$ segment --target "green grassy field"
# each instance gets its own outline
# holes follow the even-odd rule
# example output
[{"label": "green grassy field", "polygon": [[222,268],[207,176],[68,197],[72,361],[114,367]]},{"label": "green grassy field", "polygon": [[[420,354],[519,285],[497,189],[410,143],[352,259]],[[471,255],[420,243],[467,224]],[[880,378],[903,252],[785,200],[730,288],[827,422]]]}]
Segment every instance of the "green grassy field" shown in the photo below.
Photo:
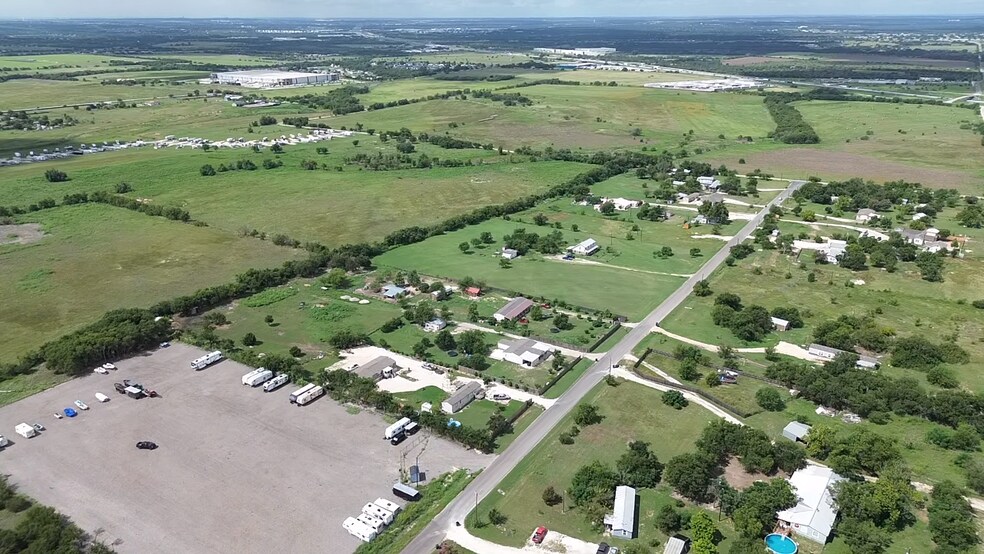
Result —
[{"label": "green grassy field", "polygon": [[112,60],[135,62],[144,61],[140,58],[121,56],[110,56],[90,54],[43,54],[41,55],[13,56],[0,56],[0,68],[6,68],[12,72],[24,72],[24,70],[32,71],[44,68],[51,68],[51,70],[68,71],[74,71],[104,67],[108,68],[115,67],[108,64]]},{"label": "green grassy field", "polygon": [[[209,87],[196,84],[132,86],[121,84],[101,84],[97,78],[89,77],[87,81],[79,81],[28,79],[19,79],[0,83],[0,103],[13,109],[34,109],[40,107],[55,107],[67,105],[114,101],[121,99],[128,101],[147,100],[175,95],[183,96],[187,93],[199,88],[202,92]],[[126,73],[115,73],[104,78],[128,78]]]},{"label": "green grassy field", "polygon": [[45,342],[91,322],[107,310],[120,307],[147,306],[157,301],[192,292],[201,287],[230,280],[237,272],[253,267],[267,267],[297,256],[298,252],[253,239],[241,239],[217,229],[197,227],[105,205],[83,205],[48,210],[19,217],[19,223],[39,223],[47,235],[32,244],[0,246],[0,297],[4,298],[2,316],[5,331],[0,337],[0,359],[8,360]]},{"label": "green grassy field", "polygon": [[547,398],[554,399],[558,398],[570,388],[587,370],[594,362],[588,359],[582,359],[576,366],[567,373],[550,388],[546,392],[543,396]]}]

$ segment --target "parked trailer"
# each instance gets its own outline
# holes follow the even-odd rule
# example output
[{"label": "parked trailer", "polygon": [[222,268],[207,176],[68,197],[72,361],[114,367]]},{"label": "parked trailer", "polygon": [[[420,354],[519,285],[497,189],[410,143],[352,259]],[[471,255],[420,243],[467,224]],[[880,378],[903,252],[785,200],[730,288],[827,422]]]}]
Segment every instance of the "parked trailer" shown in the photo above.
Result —
[{"label": "parked trailer", "polygon": [[384,432],[384,439],[389,440],[393,439],[397,435],[403,432],[406,427],[413,422],[408,418],[404,417],[395,423],[386,428]]},{"label": "parked trailer", "polygon": [[362,510],[362,513],[374,516],[379,518],[387,525],[393,522],[394,517],[393,513],[371,502],[365,505]]},{"label": "parked trailer", "polygon": [[104,403],[110,401],[110,398],[102,393],[97,392],[96,394],[95,392],[95,397],[99,402]]},{"label": "parked trailer", "polygon": [[392,488],[394,495],[405,500],[412,501],[418,500],[421,496],[419,491],[412,487],[401,483],[395,483]]},{"label": "parked trailer", "polygon": [[191,367],[196,370],[201,370],[223,359],[222,351],[214,351],[196,359],[191,362]]},{"label": "parked trailer", "polygon": [[312,383],[307,385],[306,385],[292,393],[289,397],[289,401],[296,404],[297,398],[307,393],[316,387],[316,385]]},{"label": "parked trailer", "polygon": [[285,373],[282,373],[263,384],[263,388],[264,392],[270,392],[277,389],[285,384],[289,381],[289,375]]},{"label": "parked trailer", "polygon": [[296,401],[296,405],[301,406],[307,404],[325,394],[324,388],[320,386],[316,386],[304,394],[298,397]]},{"label": "parked trailer", "polygon": [[394,516],[399,514],[402,509],[398,504],[389,500],[382,498],[377,498],[373,503],[382,508],[392,512]]},{"label": "parked trailer", "polygon": [[386,525],[380,518],[370,515],[365,514],[361,514],[356,517],[357,520],[373,530],[374,532],[378,534],[384,529]]},{"label": "parked trailer", "polygon": [[32,426],[26,423],[21,423],[15,426],[15,432],[25,438],[31,438],[37,435],[36,429]]},{"label": "parked trailer", "polygon": [[273,378],[273,371],[263,368],[257,369],[242,377],[242,382],[244,386],[256,387],[268,381]]},{"label": "parked trailer", "polygon": [[349,533],[365,542],[369,542],[374,539],[377,535],[371,528],[360,522],[356,518],[349,517],[343,522],[343,526]]}]

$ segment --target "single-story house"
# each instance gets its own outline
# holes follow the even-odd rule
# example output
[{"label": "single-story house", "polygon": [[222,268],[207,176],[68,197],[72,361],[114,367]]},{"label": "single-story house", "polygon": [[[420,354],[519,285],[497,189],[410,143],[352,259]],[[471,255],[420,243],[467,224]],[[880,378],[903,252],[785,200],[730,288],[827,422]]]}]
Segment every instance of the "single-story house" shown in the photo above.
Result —
[{"label": "single-story house", "polygon": [[805,443],[805,439],[811,430],[811,426],[794,420],[785,426],[782,432],[782,436],[794,442],[798,441]]},{"label": "single-story house", "polygon": [[709,220],[708,219],[705,215],[701,214],[698,215],[692,219],[692,223],[696,224],[697,225],[704,225],[708,224]]},{"label": "single-story house", "polygon": [[793,243],[792,249],[794,253],[798,254],[805,250],[820,252],[824,255],[827,263],[834,264],[838,263],[838,257],[845,253],[847,245],[846,241],[829,239],[823,242],[818,243],[810,240],[803,240],[795,239]]},{"label": "single-story house", "polygon": [[821,358],[827,360],[832,360],[839,354],[844,353],[844,351],[837,349],[814,343],[809,345],[808,350],[809,355]]},{"label": "single-story house", "polygon": [[916,221],[929,217],[926,213],[920,212],[916,212],[912,217],[912,221]]},{"label": "single-story house", "polygon": [[781,526],[800,536],[820,544],[826,543],[832,531],[838,510],[831,488],[844,479],[828,468],[812,465],[798,470],[788,479],[798,499],[797,505],[792,508],[777,512],[777,518]]},{"label": "single-story house", "polygon": [[466,294],[471,297],[477,297],[481,295],[481,289],[477,287],[467,287],[465,290]]},{"label": "single-story house", "polygon": [[713,204],[717,203],[721,203],[725,201],[725,195],[718,193],[714,193],[704,196],[702,201],[708,202]]},{"label": "single-story house", "polygon": [[856,363],[857,367],[865,369],[878,369],[880,366],[880,361],[876,358],[869,356],[861,355]]},{"label": "single-story house", "polygon": [[635,512],[636,492],[634,488],[626,486],[618,486],[616,490],[613,514],[604,516],[604,524],[606,529],[610,531],[612,536],[625,539],[631,539],[634,537],[635,523]]},{"label": "single-story house", "polygon": [[516,258],[520,255],[517,250],[509,248],[502,248],[501,253],[501,257],[507,260],[511,260]]},{"label": "single-story house", "polygon": [[682,535],[677,534],[668,539],[664,549],[663,554],[686,554],[690,551],[691,541],[690,539]]},{"label": "single-story house", "polygon": [[771,321],[776,331],[788,331],[791,327],[791,323],[787,320],[782,319],[777,317],[771,317]]},{"label": "single-story house", "polygon": [[458,412],[470,403],[477,395],[482,388],[480,383],[476,381],[470,381],[457,389],[450,397],[442,402],[441,407],[443,412],[451,414]]},{"label": "single-story house", "polygon": [[392,299],[396,299],[401,297],[406,294],[406,289],[402,287],[398,286],[394,284],[389,284],[382,287],[382,292],[385,298]]},{"label": "single-story house", "polygon": [[612,203],[616,211],[625,211],[631,209],[639,208],[643,202],[636,200],[631,200],[619,197],[617,198],[606,198],[602,197],[601,203],[594,205],[594,210],[601,212],[601,207],[604,203],[608,202]]},{"label": "single-story house", "polygon": [[429,332],[438,332],[442,330],[447,327],[447,322],[440,318],[436,318],[432,320],[427,322],[423,326],[424,331]]},{"label": "single-story house", "polygon": [[874,209],[865,208],[858,211],[855,219],[857,223],[869,223],[870,221],[879,217],[877,212]]},{"label": "single-story house", "polygon": [[497,348],[490,354],[491,358],[497,360],[504,360],[525,367],[534,367],[538,365],[548,358],[552,355],[553,350],[549,345],[532,339],[519,339],[515,340],[502,340],[497,344]]},{"label": "single-story house", "polygon": [[378,381],[384,378],[392,377],[401,369],[392,358],[385,356],[380,356],[352,370],[356,375]]},{"label": "single-story house", "polygon": [[859,238],[871,237],[872,238],[879,242],[883,242],[889,240],[890,238],[888,235],[872,229],[865,228],[860,232]]},{"label": "single-story house", "polygon": [[597,252],[600,248],[599,244],[592,238],[589,238],[568,249],[575,254],[586,256],[590,256]]},{"label": "single-story house", "polygon": [[531,300],[524,297],[516,297],[500,309],[493,314],[494,319],[499,322],[506,321],[513,321],[520,318],[530,311],[534,304]]},{"label": "single-story house", "polygon": [[431,295],[435,300],[439,298],[442,294],[446,294],[444,295],[450,294],[451,290],[452,289],[441,287],[437,290],[431,291]]}]

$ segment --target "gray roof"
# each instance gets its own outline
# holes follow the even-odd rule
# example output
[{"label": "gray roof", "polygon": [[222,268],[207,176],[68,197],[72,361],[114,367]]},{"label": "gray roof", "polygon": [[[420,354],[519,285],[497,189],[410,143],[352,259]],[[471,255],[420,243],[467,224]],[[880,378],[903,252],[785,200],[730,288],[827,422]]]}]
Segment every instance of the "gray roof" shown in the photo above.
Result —
[{"label": "gray roof", "polygon": [[680,535],[676,535],[668,539],[664,549],[663,554],[684,554],[688,545],[689,539]]},{"label": "gray roof", "polygon": [[396,367],[396,363],[392,358],[385,356],[379,356],[353,370],[355,374],[363,377],[372,378],[382,373],[386,368]]},{"label": "gray roof", "polygon": [[782,434],[787,437],[794,437],[798,439],[803,440],[811,430],[811,426],[797,421],[793,421],[786,425],[783,430]]},{"label": "gray roof", "polygon": [[522,315],[522,314],[533,306],[533,302],[529,299],[522,297],[516,297],[495,313],[507,319],[514,319]]},{"label": "gray roof", "polygon": [[814,344],[809,345],[809,350],[815,350],[835,355],[839,354],[845,351],[834,348],[814,343]]},{"label": "gray roof", "polygon": [[526,352],[532,351],[541,353],[546,351],[536,347],[537,341],[530,339],[518,339],[509,344],[508,348],[504,352],[508,354],[513,354],[520,355]]},{"label": "gray roof", "polygon": [[880,361],[876,358],[869,356],[860,355],[858,362],[859,365],[863,364],[867,365],[876,366],[880,365]]},{"label": "gray roof", "polygon": [[456,406],[465,400],[469,400],[474,397],[481,388],[481,384],[476,381],[470,381],[459,388],[445,401],[453,406]]},{"label": "gray roof", "polygon": [[636,492],[634,488],[626,486],[617,486],[616,491],[613,514],[609,520],[613,530],[626,530],[630,532],[634,530],[635,514],[635,506]]},{"label": "gray roof", "polygon": [[383,294],[386,296],[396,296],[405,292],[407,290],[394,284],[388,284],[382,288]]}]

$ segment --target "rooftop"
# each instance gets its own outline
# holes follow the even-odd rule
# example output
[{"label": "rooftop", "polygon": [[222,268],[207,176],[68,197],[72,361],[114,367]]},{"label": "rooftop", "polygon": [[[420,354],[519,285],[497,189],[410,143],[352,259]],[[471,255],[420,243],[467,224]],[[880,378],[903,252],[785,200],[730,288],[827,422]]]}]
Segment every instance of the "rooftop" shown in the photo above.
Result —
[{"label": "rooftop", "polygon": [[480,383],[476,381],[469,381],[464,385],[457,389],[445,402],[453,405],[459,404],[463,399],[473,397],[481,387]]},{"label": "rooftop", "polygon": [[379,356],[353,370],[353,372],[362,377],[372,377],[380,373],[385,369],[395,367],[396,363],[392,358],[385,356]]},{"label": "rooftop", "polygon": [[533,306],[533,302],[531,300],[524,297],[516,297],[496,312],[496,314],[507,319],[515,319],[519,317]]},{"label": "rooftop", "polygon": [[798,525],[805,525],[825,535],[830,535],[837,513],[837,507],[829,488],[844,479],[828,468],[812,465],[806,467],[796,471],[788,480],[799,500],[798,504],[794,507],[777,513],[777,517],[781,520]]},{"label": "rooftop", "polygon": [[613,513],[605,518],[605,523],[611,526],[613,530],[626,530],[630,532],[634,530],[636,492],[634,488],[626,486],[618,486],[616,490]]},{"label": "rooftop", "polygon": [[802,440],[811,430],[811,426],[797,421],[793,421],[786,425],[783,430],[784,435],[788,433]]}]

